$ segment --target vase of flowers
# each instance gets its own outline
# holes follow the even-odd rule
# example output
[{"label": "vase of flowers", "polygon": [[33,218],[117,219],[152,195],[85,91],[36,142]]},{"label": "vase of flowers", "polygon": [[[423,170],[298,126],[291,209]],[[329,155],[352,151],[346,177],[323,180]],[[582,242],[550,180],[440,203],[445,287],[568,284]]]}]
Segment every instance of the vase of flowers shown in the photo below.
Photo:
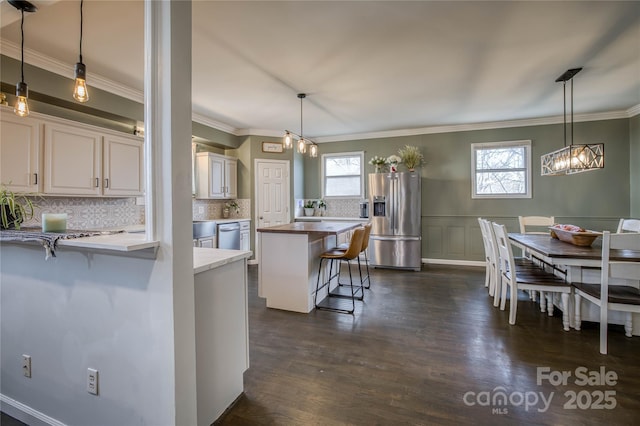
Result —
[{"label": "vase of flowers", "polygon": [[415,170],[416,167],[420,165],[424,162],[424,158],[418,147],[414,146],[406,145],[398,151],[401,161],[411,172]]},{"label": "vase of flowers", "polygon": [[322,199],[321,198],[318,202],[319,215],[322,216],[324,216],[326,211],[327,206],[326,202]]},{"label": "vase of flowers", "polygon": [[390,172],[394,173],[397,172],[397,168],[398,164],[402,162],[402,160],[399,156],[395,155],[390,155],[386,160],[389,165]]},{"label": "vase of flowers", "polygon": [[375,156],[370,159],[369,164],[374,166],[375,168],[375,173],[379,173],[384,172],[384,169],[387,163],[387,159],[383,157]]}]

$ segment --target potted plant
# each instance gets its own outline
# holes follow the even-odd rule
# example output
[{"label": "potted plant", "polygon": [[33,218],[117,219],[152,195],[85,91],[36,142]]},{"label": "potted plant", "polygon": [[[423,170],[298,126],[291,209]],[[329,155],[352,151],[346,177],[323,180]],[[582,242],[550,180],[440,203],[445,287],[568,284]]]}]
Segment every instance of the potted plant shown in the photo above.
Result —
[{"label": "potted plant", "polygon": [[387,163],[387,159],[383,157],[375,156],[370,159],[369,164],[374,165],[375,167],[375,172],[378,173],[383,172],[385,167]]},{"label": "potted plant", "polygon": [[303,206],[305,214],[305,216],[314,216],[315,212],[315,205],[316,205],[315,201],[311,200],[307,200],[304,204]]},{"label": "potted plant", "polygon": [[223,218],[229,218],[231,209],[233,209],[237,215],[239,212],[239,206],[237,202],[238,201],[232,200],[234,201],[226,202],[223,209]]},{"label": "potted plant", "polygon": [[32,200],[27,197],[27,194],[20,193],[16,193],[10,190],[3,184],[0,190],[0,210],[1,220],[0,224],[2,229],[20,229],[20,224],[27,220],[33,218],[35,206]]},{"label": "potted plant", "polygon": [[416,167],[422,164],[424,160],[424,158],[418,147],[414,146],[406,145],[398,151],[398,153],[401,159],[401,162],[405,164],[409,171],[414,171]]},{"label": "potted plant", "polygon": [[322,199],[321,198],[318,202],[318,207],[320,210],[320,216],[324,216],[327,206],[326,202]]}]

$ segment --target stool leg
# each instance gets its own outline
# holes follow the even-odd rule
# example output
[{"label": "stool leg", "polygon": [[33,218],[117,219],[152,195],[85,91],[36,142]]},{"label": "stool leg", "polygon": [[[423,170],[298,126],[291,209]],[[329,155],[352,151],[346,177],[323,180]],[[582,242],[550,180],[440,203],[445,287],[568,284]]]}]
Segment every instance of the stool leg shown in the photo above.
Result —
[{"label": "stool leg", "polygon": [[350,312],[351,313],[353,313],[355,310],[355,296],[353,288],[353,279],[351,269],[351,262],[347,260],[349,273],[350,281],[351,292],[352,298],[351,296],[352,308]]},{"label": "stool leg", "polygon": [[366,273],[366,277],[365,282],[366,280],[367,284],[365,287],[366,289],[370,289],[371,285],[371,282],[369,270],[369,263],[367,254],[366,250],[364,251],[365,259]]},{"label": "stool leg", "polygon": [[324,259],[320,257],[320,261],[319,265],[317,282],[316,287],[316,291],[314,295],[314,306],[317,307],[317,300],[319,288],[319,284],[322,270],[322,264]]}]

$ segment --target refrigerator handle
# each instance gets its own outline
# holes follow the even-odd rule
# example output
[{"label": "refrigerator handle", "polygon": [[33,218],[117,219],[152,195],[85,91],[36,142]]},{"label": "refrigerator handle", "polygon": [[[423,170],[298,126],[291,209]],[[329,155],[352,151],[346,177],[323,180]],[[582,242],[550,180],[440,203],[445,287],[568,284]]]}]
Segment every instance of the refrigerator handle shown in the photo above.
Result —
[{"label": "refrigerator handle", "polygon": [[393,233],[397,235],[398,229],[397,219],[398,213],[398,178],[394,175],[392,179],[392,198],[393,198],[392,202],[393,208],[392,206],[393,216],[392,225]]}]

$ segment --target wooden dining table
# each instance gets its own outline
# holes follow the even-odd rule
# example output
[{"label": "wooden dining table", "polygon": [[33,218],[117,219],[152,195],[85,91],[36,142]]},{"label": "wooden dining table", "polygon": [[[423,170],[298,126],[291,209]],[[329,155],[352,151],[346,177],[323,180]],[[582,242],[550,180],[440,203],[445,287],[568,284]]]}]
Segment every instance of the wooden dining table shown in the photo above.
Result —
[{"label": "wooden dining table", "polygon": [[[509,239],[513,245],[525,250],[548,264],[563,268],[566,272],[566,278],[568,282],[600,283],[600,278],[602,259],[602,250],[601,237],[597,238],[591,246],[578,246],[553,238],[549,235],[509,233]],[[583,298],[581,307],[582,320],[599,322],[599,311],[597,307]],[[624,250],[611,250],[610,255],[611,260],[640,261],[640,251]],[[640,335],[640,315],[634,314],[633,318],[634,324],[634,334]],[[624,318],[611,311],[609,323],[623,323]],[[574,306],[570,302],[570,324],[573,328],[575,318],[573,314]],[[637,281],[631,284],[640,285],[640,276]]]}]

